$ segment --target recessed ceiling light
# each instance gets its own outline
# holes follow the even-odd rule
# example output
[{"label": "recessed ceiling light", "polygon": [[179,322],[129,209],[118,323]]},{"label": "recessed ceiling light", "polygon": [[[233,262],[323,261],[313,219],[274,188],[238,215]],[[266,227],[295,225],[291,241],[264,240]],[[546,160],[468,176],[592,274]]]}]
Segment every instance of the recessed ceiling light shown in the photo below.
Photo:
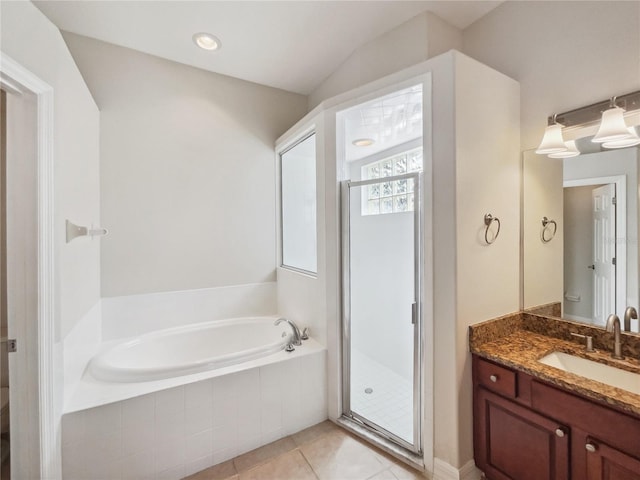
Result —
[{"label": "recessed ceiling light", "polygon": [[213,35],[207,33],[201,32],[193,35],[193,40],[195,44],[199,47],[203,49],[212,51],[217,50],[221,48],[221,43],[219,39]]},{"label": "recessed ceiling light", "polygon": [[360,138],[352,141],[352,145],[362,147],[369,146],[375,143],[374,139],[370,138]]}]

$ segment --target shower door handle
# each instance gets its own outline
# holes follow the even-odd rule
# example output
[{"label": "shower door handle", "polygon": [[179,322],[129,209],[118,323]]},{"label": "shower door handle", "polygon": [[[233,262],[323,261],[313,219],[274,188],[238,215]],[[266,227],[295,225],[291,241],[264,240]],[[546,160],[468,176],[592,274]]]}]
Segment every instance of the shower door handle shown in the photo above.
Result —
[{"label": "shower door handle", "polygon": [[411,322],[414,326],[416,324],[417,316],[417,304],[418,303],[414,302],[411,307],[411,317],[412,317]]}]

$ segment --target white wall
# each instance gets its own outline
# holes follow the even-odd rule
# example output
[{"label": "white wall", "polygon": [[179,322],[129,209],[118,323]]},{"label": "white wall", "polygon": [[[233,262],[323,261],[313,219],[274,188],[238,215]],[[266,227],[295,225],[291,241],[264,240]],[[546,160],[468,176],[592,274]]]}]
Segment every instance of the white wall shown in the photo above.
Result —
[{"label": "white wall", "polygon": [[[596,186],[584,186],[564,188],[564,216],[563,225],[565,245],[564,252],[563,285],[568,296],[580,296],[580,301],[574,301],[561,297],[563,304],[563,316],[570,318],[579,317],[590,322],[594,317],[593,298],[594,289],[593,278],[593,271],[585,267],[593,262],[593,226],[592,191]],[[560,276],[551,274],[541,278],[545,280]]]},{"label": "white wall", "polygon": [[[473,458],[471,357],[468,351],[468,325],[519,310],[520,208],[519,101],[520,89],[516,81],[463,55],[457,53],[454,57],[455,113],[455,189],[452,203],[455,207],[455,251],[456,300],[455,304],[456,334],[453,363],[456,367],[454,391],[458,409],[450,421],[459,425],[456,449],[447,451],[450,445],[436,443],[436,456],[459,468]],[[501,219],[501,228],[499,236],[492,245],[486,245],[484,238],[484,216],[487,212]],[[436,339],[443,328],[452,328],[445,319],[436,315]],[[436,425],[436,440],[448,428],[445,421]],[[438,190],[451,187],[440,183],[435,169],[433,186],[438,185]],[[434,232],[439,228],[438,217],[442,212],[435,206]],[[436,342],[436,362],[441,358],[438,354],[442,346]],[[440,397],[436,373],[436,402]],[[436,418],[446,418],[444,411],[436,414]],[[452,379],[441,379],[446,386]],[[439,256],[437,243],[434,256]]]},{"label": "white wall", "polygon": [[[564,289],[562,276],[563,266],[564,234],[562,173],[563,165],[562,160],[549,158],[544,155],[538,155],[532,150],[523,153],[523,256],[523,304],[525,309],[554,302],[562,301]],[[548,244],[541,241],[542,218],[546,217],[557,222],[557,231],[555,237]]]},{"label": "white wall", "polygon": [[111,231],[102,244],[102,293],[103,297],[267,282],[275,279],[275,197],[273,147],[276,137],[305,113],[306,97],[208,72],[66,32],[65,38],[101,110],[101,169],[103,225]]},{"label": "white wall", "polygon": [[580,107],[618,95],[637,90],[640,67],[640,3],[623,1],[507,1],[463,31],[463,52],[519,81],[521,85],[521,97],[522,151],[539,145],[548,116]]},{"label": "white wall", "polygon": [[[351,249],[350,253],[351,297],[351,343],[353,348],[392,370],[410,382],[413,377],[414,330],[411,320],[411,305],[414,301],[414,212],[374,215],[362,215],[362,193],[367,191],[366,187],[351,187],[350,220]],[[350,180],[356,181],[361,179],[362,166],[387,157],[388,153],[375,155],[350,164]],[[401,152],[410,148],[397,147],[392,150]]]},{"label": "white wall", "polygon": [[429,11],[413,17],[413,18],[355,50],[352,54],[309,95],[309,109],[313,108],[322,101],[329,98],[426,60],[450,49],[460,49],[462,45],[462,36],[460,31]]},{"label": "white wall", "polygon": [[[54,92],[53,120],[54,124],[55,200],[54,218],[55,226],[55,266],[57,278],[54,302],[56,306],[55,323],[55,355],[57,382],[54,394],[55,412],[60,414],[63,402],[62,359],[62,342],[65,336],[98,301],[100,294],[100,240],[78,239],[69,245],[65,244],[64,220],[68,218],[81,225],[100,222],[99,145],[99,116],[97,108],[57,28],[29,2],[2,2],[0,44],[2,51],[51,86]],[[55,452],[50,452],[54,463],[56,458]]]},{"label": "white wall", "polygon": [[100,273],[99,256],[100,240],[78,239],[67,245],[65,241],[64,222],[67,218],[81,225],[100,224],[99,202],[100,198],[99,169],[99,121],[97,108],[57,28],[29,2],[7,2],[2,5],[2,27],[1,50],[54,88],[55,208],[56,250],[58,257],[59,290],[57,296],[59,302],[58,333],[62,338],[97,301],[100,295]]}]

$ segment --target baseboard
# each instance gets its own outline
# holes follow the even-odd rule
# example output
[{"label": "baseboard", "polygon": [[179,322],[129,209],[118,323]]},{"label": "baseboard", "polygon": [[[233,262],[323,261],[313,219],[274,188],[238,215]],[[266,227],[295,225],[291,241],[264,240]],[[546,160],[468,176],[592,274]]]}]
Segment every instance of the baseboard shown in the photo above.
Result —
[{"label": "baseboard", "polygon": [[462,467],[458,469],[441,459],[435,458],[434,461],[434,465],[433,480],[480,480],[482,473],[477,468],[473,460],[471,460]]}]

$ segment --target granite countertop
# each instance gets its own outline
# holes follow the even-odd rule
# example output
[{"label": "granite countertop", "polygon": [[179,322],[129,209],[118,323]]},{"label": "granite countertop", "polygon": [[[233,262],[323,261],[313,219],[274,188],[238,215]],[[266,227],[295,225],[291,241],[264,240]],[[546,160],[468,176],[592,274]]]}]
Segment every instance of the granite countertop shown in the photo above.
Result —
[{"label": "granite countertop", "polygon": [[[560,351],[640,374],[640,335],[623,334],[622,340],[624,360],[616,360],[611,357],[611,334],[607,334],[602,328],[589,326],[564,320],[521,312],[471,326],[469,340],[471,352],[481,357],[526,373],[549,383],[640,417],[640,395],[585,378],[541,363],[537,360],[552,352]],[[571,337],[571,332],[593,336],[595,352],[587,352],[582,339]]]}]

